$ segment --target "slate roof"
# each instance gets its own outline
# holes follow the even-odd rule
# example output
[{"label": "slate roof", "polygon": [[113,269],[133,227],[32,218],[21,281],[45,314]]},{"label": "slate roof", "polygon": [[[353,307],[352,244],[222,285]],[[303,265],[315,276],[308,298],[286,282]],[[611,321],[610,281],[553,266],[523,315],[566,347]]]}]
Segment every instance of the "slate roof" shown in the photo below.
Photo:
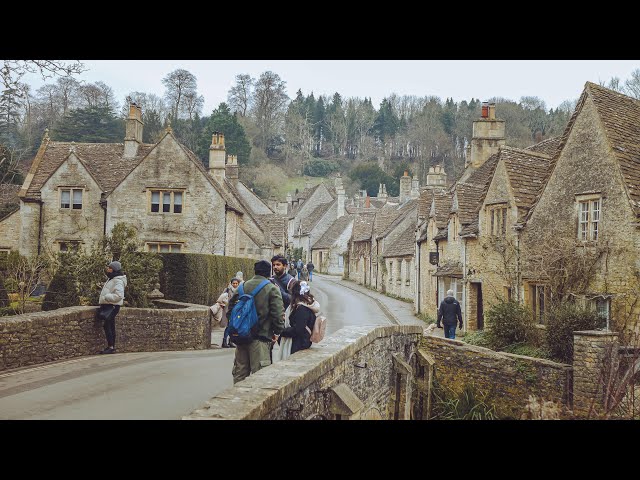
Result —
[{"label": "slate roof", "polygon": [[359,215],[356,215],[354,221],[354,225],[352,233],[352,241],[367,241],[371,239],[372,234],[373,230],[373,226],[375,222],[376,216],[372,214],[363,214]]},{"label": "slate roof", "polygon": [[324,234],[312,247],[312,249],[317,249],[330,248],[344,231],[347,229],[350,224],[354,222],[354,217],[350,215],[343,215],[334,222]]},{"label": "slate roof", "polygon": [[386,257],[413,256],[415,253],[415,246],[416,242],[415,237],[415,226],[413,223],[409,223],[403,232],[397,237],[395,241],[384,249],[383,256]]}]

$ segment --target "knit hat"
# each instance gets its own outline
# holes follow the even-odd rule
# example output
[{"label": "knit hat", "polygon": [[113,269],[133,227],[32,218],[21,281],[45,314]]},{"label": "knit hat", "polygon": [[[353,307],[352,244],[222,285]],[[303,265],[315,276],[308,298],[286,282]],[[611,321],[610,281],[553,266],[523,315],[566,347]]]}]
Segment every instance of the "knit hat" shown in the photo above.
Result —
[{"label": "knit hat", "polygon": [[243,281],[243,272],[241,271],[237,271],[239,272],[236,272],[235,278],[241,281]]},{"label": "knit hat", "polygon": [[264,277],[269,277],[271,273],[271,267],[272,269],[271,263],[265,260],[260,260],[254,264],[254,271],[256,275],[260,275]]},{"label": "knit hat", "polygon": [[109,266],[107,267],[111,267],[113,270],[118,272],[121,271],[122,267],[121,263],[118,261],[113,261],[107,265]]}]

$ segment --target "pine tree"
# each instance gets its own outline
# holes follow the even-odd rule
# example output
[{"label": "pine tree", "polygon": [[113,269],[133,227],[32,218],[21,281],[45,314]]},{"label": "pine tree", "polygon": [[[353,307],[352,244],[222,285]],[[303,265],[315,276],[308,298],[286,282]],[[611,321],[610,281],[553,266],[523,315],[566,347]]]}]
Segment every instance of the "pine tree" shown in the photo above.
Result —
[{"label": "pine tree", "polygon": [[122,143],[124,136],[124,124],[123,120],[116,118],[112,110],[108,107],[100,106],[72,110],[69,114],[65,116],[52,133],[52,139],[58,141],[73,141],[79,143]]},{"label": "pine tree", "polygon": [[223,102],[212,113],[210,117],[203,119],[205,122],[199,137],[198,147],[196,152],[205,165],[208,165],[209,148],[211,144],[212,136],[214,131],[223,133],[225,137],[225,145],[227,154],[237,155],[239,165],[248,165],[250,161],[251,146],[246,136],[244,129],[239,123],[236,115],[232,113],[228,105]]}]

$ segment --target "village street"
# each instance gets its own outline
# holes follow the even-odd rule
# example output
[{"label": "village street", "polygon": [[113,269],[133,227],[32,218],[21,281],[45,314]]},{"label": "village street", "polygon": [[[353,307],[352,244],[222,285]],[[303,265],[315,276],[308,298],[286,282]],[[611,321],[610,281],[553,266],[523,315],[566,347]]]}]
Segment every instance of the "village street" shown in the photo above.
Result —
[{"label": "village street", "polygon": [[[233,365],[234,349],[219,349],[223,331],[219,329],[212,334],[212,348],[208,350],[142,353],[119,353],[115,355],[99,355],[17,369],[0,374],[0,419],[178,419],[204,404],[207,399],[232,386],[231,370]],[[314,275],[311,292],[315,295],[328,319],[327,336],[348,325],[407,323],[422,324],[412,313],[412,304],[388,298],[336,277]]]}]

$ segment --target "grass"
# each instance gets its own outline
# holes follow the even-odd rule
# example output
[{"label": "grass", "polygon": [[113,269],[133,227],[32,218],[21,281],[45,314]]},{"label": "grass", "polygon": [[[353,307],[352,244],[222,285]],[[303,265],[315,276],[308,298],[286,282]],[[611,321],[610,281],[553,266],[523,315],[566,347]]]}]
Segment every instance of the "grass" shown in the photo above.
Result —
[{"label": "grass", "polygon": [[296,188],[301,192],[305,189],[305,181],[308,179],[312,187],[327,180],[327,178],[323,177],[304,177],[298,176],[296,177],[291,177],[284,179],[278,186],[276,193],[276,198],[283,200],[285,199],[288,193],[294,194]]}]

